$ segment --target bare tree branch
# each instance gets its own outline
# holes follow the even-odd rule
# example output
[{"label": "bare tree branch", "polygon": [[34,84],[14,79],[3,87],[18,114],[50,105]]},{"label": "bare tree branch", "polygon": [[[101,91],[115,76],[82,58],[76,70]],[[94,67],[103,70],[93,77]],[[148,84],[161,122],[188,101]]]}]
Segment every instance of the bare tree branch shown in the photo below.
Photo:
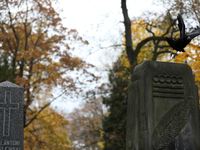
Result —
[{"label": "bare tree branch", "polygon": [[175,19],[169,26],[166,31],[162,36],[163,37],[168,34],[171,27],[173,27],[176,21]]},{"label": "bare tree branch", "polygon": [[163,37],[151,36],[153,37],[149,37],[141,41],[137,46],[135,52],[138,53],[139,53],[139,52],[143,45],[144,45],[148,42],[152,40],[166,41],[166,39],[167,38]]},{"label": "bare tree branch", "polygon": [[154,36],[155,36],[154,32],[149,29],[148,26],[152,26],[148,23],[146,23],[146,30]]},{"label": "bare tree branch", "polygon": [[28,123],[24,125],[24,129],[25,128],[34,121],[41,112],[46,108],[54,101],[60,97],[67,92],[65,91],[63,92],[55,98],[42,107],[35,115]]}]

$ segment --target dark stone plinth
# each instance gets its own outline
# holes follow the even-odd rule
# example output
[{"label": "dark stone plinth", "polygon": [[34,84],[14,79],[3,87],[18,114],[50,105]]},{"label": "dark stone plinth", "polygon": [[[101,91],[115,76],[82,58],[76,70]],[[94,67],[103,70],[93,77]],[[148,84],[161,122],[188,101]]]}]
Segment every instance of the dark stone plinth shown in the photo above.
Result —
[{"label": "dark stone plinth", "polygon": [[127,135],[126,146],[127,150],[200,150],[199,123],[199,119],[198,115],[199,109],[198,90],[194,80],[191,69],[187,64],[167,63],[163,62],[147,61],[135,67],[132,77],[132,82],[129,86],[129,91],[127,125]]},{"label": "dark stone plinth", "polygon": [[23,124],[24,124],[23,120],[24,116],[23,111],[23,88],[10,82],[6,81],[1,83],[0,84],[0,150],[23,150]]}]

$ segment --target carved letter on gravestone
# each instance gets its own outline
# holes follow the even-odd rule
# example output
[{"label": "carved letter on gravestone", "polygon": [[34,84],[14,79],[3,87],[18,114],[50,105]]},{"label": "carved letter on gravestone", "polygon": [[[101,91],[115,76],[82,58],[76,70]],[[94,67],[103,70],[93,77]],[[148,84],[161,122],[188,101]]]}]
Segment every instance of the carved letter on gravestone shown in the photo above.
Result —
[{"label": "carved letter on gravestone", "polygon": [[200,150],[199,139],[200,141],[199,133],[199,129],[198,106],[199,106],[197,86],[195,84],[191,69],[188,65],[184,64],[168,63],[151,61],[147,61],[137,66],[134,70],[132,77],[132,82],[129,86],[128,115],[127,113],[127,150],[189,150]]},{"label": "carved letter on gravestone", "polygon": [[0,121],[1,119],[0,126],[0,150],[23,150],[23,124],[24,124],[23,120],[24,116],[23,111],[23,88],[7,81],[0,83]]}]

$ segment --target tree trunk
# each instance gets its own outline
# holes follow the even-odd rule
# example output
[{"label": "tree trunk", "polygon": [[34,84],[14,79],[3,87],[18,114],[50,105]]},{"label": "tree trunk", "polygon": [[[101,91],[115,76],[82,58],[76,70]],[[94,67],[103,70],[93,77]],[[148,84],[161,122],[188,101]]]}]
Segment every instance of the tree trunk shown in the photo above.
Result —
[{"label": "tree trunk", "polygon": [[130,19],[128,15],[128,11],[126,5],[126,0],[121,0],[121,6],[124,19],[125,31],[125,35],[126,47],[126,51],[128,58],[131,68],[132,72],[134,68],[137,64],[137,54],[139,53],[134,52],[132,47],[132,43],[131,28],[131,23]]}]

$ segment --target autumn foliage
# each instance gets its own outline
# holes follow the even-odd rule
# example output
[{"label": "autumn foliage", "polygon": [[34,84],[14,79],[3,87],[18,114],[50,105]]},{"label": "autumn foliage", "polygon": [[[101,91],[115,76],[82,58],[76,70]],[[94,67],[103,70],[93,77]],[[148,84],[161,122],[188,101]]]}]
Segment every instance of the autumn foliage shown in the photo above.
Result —
[{"label": "autumn foliage", "polygon": [[[39,114],[35,120],[24,130],[24,149],[29,150],[39,149],[42,150],[52,150],[50,149],[59,150],[66,150],[71,149],[71,144],[68,138],[68,133],[67,129],[68,121],[62,116],[65,114],[59,114],[56,112],[51,108],[47,108]],[[37,109],[36,107],[33,109]]]},{"label": "autumn foliage", "polygon": [[[57,0],[1,0],[0,6],[0,82],[7,80],[14,82],[24,88],[24,148],[28,150],[39,149],[57,149],[61,150],[70,149],[114,149],[125,149],[126,137],[126,119],[127,100],[128,96],[127,91],[133,69],[138,64],[148,60],[170,61],[180,63],[186,63],[191,66],[195,77],[196,84],[200,87],[200,50],[198,38],[194,39],[186,49],[186,53],[177,53],[170,48],[166,41],[165,37],[177,38],[179,35],[179,31],[176,25],[176,16],[179,9],[186,17],[191,16],[190,19],[199,20],[200,9],[200,3],[196,0],[186,4],[184,0],[160,0],[166,6],[166,13],[157,15],[154,19],[149,19],[152,14],[148,12],[146,17],[145,14],[139,18],[135,18],[131,21],[128,15],[126,5],[126,0],[121,0],[123,17],[124,15],[125,33],[123,38],[124,52],[114,64],[109,73],[109,84],[104,83],[98,88],[107,92],[103,97],[103,104],[108,106],[108,115],[103,114],[101,99],[96,99],[90,103],[85,103],[80,109],[76,109],[71,113],[65,116],[61,113],[57,112],[48,106],[57,98],[53,97],[54,87],[58,87],[62,90],[60,95],[67,93],[80,94],[84,89],[79,88],[84,84],[79,77],[75,79],[68,74],[72,71],[78,72],[82,75],[86,74],[89,79],[82,79],[88,82],[96,82],[99,78],[89,71],[89,68],[94,66],[87,63],[78,57],[73,57],[70,52],[73,48],[73,43],[86,45],[90,43],[81,37],[75,29],[68,29],[62,25],[62,20],[59,15],[60,10],[55,10],[53,6],[57,3]],[[85,94],[87,98],[93,97],[95,92],[92,90]],[[169,53],[176,54],[175,59],[169,57]],[[107,86],[109,90],[103,89]],[[192,27],[189,25],[188,30]]]},{"label": "autumn foliage", "polygon": [[[77,57],[72,57],[69,50],[74,48],[71,43],[76,42],[80,44],[88,44],[88,42],[78,35],[78,32],[74,29],[68,29],[62,25],[59,15],[59,10],[54,9],[53,4],[57,4],[57,0],[3,0],[0,4],[0,68],[2,73],[0,77],[0,81],[9,80],[23,87],[24,87],[24,120],[25,136],[27,147],[39,144],[44,150],[47,143],[51,140],[59,140],[59,134],[63,133],[66,137],[66,146],[68,146],[67,134],[65,135],[64,126],[62,130],[61,127],[62,122],[58,118],[63,118],[51,109],[46,107],[53,101],[52,90],[54,87],[59,86],[63,95],[66,91],[75,92],[80,88],[76,85],[80,83],[79,80],[75,80],[69,76],[70,71],[83,69],[83,74],[87,74],[91,75],[93,80],[96,77],[86,69],[93,66],[86,63]],[[45,92],[51,97],[47,99],[40,95]],[[52,118],[57,118],[60,123],[57,128],[55,127],[56,121]],[[52,133],[55,128],[56,132],[59,127],[60,128],[58,135]],[[55,142],[54,147],[59,149],[59,142]],[[40,107],[36,108],[33,107],[39,103],[44,105]],[[39,137],[40,132],[43,136]],[[53,135],[58,138],[58,139],[52,137]],[[45,101],[49,103],[41,103]]]},{"label": "autumn foliage", "polygon": [[[1,41],[0,50],[1,56],[9,56],[6,58],[9,63],[12,70],[12,75],[16,76],[15,81],[17,84],[24,87],[24,109],[25,115],[33,101],[38,100],[41,91],[50,91],[54,85],[55,86],[60,85],[65,88],[74,89],[75,88],[73,80],[69,77],[65,75],[69,70],[78,69],[83,67],[85,63],[78,58],[74,58],[70,56],[68,49],[69,48],[68,44],[65,44],[67,34],[69,38],[72,36],[82,42],[87,44],[87,41],[83,41],[81,37],[78,37],[78,34],[76,30],[67,30],[67,28],[63,27],[59,15],[52,6],[53,1],[49,0],[41,0],[21,1],[17,0],[11,1],[7,0],[1,2],[2,17],[0,19],[0,43]],[[25,128],[27,123],[27,120],[25,120]],[[61,46],[66,47],[61,50]]]}]

